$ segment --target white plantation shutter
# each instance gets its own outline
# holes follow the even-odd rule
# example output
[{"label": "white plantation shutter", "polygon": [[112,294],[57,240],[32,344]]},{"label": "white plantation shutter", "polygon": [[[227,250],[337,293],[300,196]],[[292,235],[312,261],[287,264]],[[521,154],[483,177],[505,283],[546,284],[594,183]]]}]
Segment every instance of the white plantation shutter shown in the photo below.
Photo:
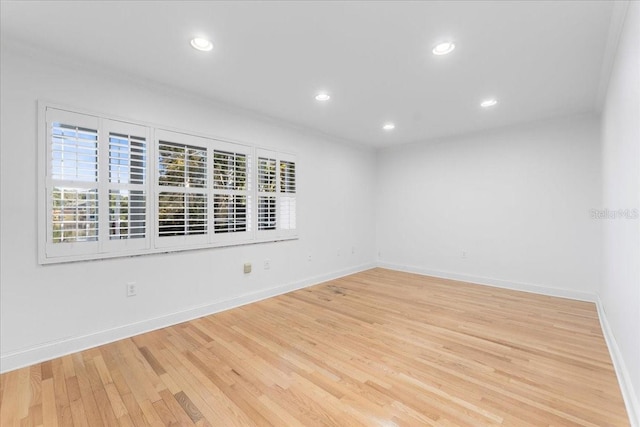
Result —
[{"label": "white plantation shutter", "polygon": [[98,195],[99,121],[97,117],[72,113],[60,110],[46,109],[46,157],[47,161],[45,185],[46,201],[46,256],[51,257],[92,254],[99,251],[99,232],[100,208]]},{"label": "white plantation shutter", "polygon": [[282,153],[265,150],[257,150],[257,163],[257,237],[263,239],[293,236],[297,234],[296,215],[296,165],[294,156]]},{"label": "white plantation shutter", "polygon": [[92,115],[75,113],[53,108],[46,108],[46,157],[45,186],[46,208],[43,216],[46,226],[45,258],[54,259],[97,257],[100,253],[133,252],[148,248],[147,215],[147,196],[148,192],[147,167],[147,127],[103,119]]},{"label": "white plantation shutter", "polygon": [[158,163],[157,178],[157,232],[156,247],[163,247],[181,245],[201,244],[208,242],[209,222],[209,212],[208,205],[210,180],[208,178],[209,165],[207,143],[206,139],[188,135],[159,130],[156,134]]},{"label": "white plantation shutter", "polygon": [[128,121],[75,112],[39,102],[39,201],[38,207],[39,229],[39,260],[42,264],[84,260],[289,239],[297,237],[297,166],[295,156],[275,151],[178,132],[173,132]]},{"label": "white plantation shutter", "polygon": [[108,150],[105,150],[105,163],[108,167],[106,181],[108,190],[105,195],[105,203],[108,207],[107,223],[104,228],[105,232],[103,250],[138,250],[147,248],[150,242],[148,227],[149,222],[148,201],[149,188],[148,175],[148,128],[128,123],[108,120],[103,121],[104,136],[107,140]]},{"label": "white plantation shutter", "polygon": [[215,148],[213,152],[213,221],[214,241],[222,241],[245,240],[250,238],[252,227],[252,213],[251,182],[252,174],[250,148],[235,144],[231,144],[215,141]]},{"label": "white plantation shutter", "polygon": [[296,233],[296,167],[295,159],[291,156],[280,154],[279,165],[279,217],[279,235],[292,235]]},{"label": "white plantation shutter", "polygon": [[263,150],[259,150],[257,156],[257,233],[258,237],[268,237],[274,235],[277,227],[277,203],[276,199],[277,189],[277,178],[276,167],[277,161],[275,157],[275,153]]}]

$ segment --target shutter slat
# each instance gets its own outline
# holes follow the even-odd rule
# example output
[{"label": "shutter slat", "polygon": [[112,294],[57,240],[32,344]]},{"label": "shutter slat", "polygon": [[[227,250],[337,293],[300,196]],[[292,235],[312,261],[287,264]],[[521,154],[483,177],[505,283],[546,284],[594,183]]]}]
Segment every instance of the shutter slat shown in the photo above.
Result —
[{"label": "shutter slat", "polygon": [[276,160],[272,158],[258,157],[258,192],[276,192]]},{"label": "shutter slat", "polygon": [[98,238],[98,198],[97,189],[88,189],[61,187],[54,187],[52,193],[52,208],[51,212],[52,238],[52,243],[90,241],[96,241]]},{"label": "shutter slat", "polygon": [[147,143],[146,138],[138,136],[120,133],[109,132],[109,175],[108,179],[110,186],[116,186],[109,189],[109,227],[108,232],[110,240],[122,240],[146,237],[147,198],[145,190],[139,190],[140,186],[146,183],[147,170],[146,166],[147,150]]},{"label": "shutter slat", "polygon": [[248,183],[247,176],[248,172],[248,160],[246,154],[222,150],[213,150],[213,189],[218,190],[214,195],[213,215],[214,219],[214,233],[230,233],[245,232],[249,230],[250,220],[249,210]]},{"label": "shutter slat", "polygon": [[206,188],[207,184],[207,168],[206,149],[204,148],[168,142],[159,141],[159,185],[164,186],[200,188]]},{"label": "shutter slat", "polygon": [[280,191],[283,193],[296,193],[296,182],[295,167],[295,163],[290,161],[284,161],[280,160]]},{"label": "shutter slat", "polygon": [[159,194],[159,201],[158,205],[159,215],[158,235],[161,237],[168,236],[206,234],[208,225],[208,214],[207,195],[200,193],[191,193],[163,192]]},{"label": "shutter slat", "polygon": [[98,178],[98,129],[88,129],[57,122],[51,123],[52,138],[50,142],[51,164],[51,178],[55,180],[62,180],[88,182],[97,182]]},{"label": "shutter slat", "polygon": [[146,237],[146,218],[147,212],[146,195],[144,191],[134,190],[130,191],[126,190],[109,190],[109,236],[110,240]]},{"label": "shutter slat", "polygon": [[258,198],[257,221],[258,219],[258,230],[276,230],[276,217],[277,213],[276,198],[275,196],[259,196]]}]

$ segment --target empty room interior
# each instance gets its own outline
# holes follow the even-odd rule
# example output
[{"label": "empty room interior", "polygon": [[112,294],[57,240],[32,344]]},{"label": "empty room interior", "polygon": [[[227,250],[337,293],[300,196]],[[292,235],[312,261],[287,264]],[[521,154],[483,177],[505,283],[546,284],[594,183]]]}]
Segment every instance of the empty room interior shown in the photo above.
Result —
[{"label": "empty room interior", "polygon": [[640,426],[640,1],[1,1],[0,426],[14,426]]}]

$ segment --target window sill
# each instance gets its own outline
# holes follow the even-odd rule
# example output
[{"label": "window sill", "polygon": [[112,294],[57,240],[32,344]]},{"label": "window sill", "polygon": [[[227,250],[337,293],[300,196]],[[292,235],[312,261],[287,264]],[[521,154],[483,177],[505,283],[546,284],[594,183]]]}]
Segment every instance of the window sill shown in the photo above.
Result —
[{"label": "window sill", "polygon": [[89,254],[65,256],[49,257],[42,253],[39,260],[39,265],[45,265],[87,261],[97,261],[106,259],[121,258],[128,258],[148,255],[180,252],[241,246],[298,240],[298,235],[284,236],[270,238],[254,239],[245,241],[229,242],[223,242],[203,244],[186,245],[179,247],[163,247],[132,251],[108,252],[96,254]]}]

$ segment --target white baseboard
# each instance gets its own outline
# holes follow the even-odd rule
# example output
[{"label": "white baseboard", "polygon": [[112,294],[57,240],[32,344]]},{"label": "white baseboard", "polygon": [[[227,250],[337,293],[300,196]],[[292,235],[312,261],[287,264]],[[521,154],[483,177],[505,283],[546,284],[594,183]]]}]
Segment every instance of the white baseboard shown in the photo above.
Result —
[{"label": "white baseboard", "polygon": [[545,295],[572,299],[576,300],[592,302],[596,302],[596,293],[591,293],[559,288],[555,288],[532,284],[478,276],[435,270],[431,270],[420,267],[381,262],[377,262],[378,267],[440,278],[449,279],[502,288]]},{"label": "white baseboard", "polygon": [[311,286],[375,267],[375,263],[368,263],[341,270],[308,278],[298,281],[209,303],[150,319],[114,328],[80,336],[70,337],[19,350],[0,356],[0,373],[3,373],[69,354],[98,346],[140,334],[187,321],[279,295],[295,290]]},{"label": "white baseboard", "polygon": [[603,304],[598,295],[596,297],[596,304],[603,334],[609,350],[624,400],[631,427],[640,427],[640,400],[634,389],[633,385],[630,380],[630,376],[614,335],[606,315]]}]

